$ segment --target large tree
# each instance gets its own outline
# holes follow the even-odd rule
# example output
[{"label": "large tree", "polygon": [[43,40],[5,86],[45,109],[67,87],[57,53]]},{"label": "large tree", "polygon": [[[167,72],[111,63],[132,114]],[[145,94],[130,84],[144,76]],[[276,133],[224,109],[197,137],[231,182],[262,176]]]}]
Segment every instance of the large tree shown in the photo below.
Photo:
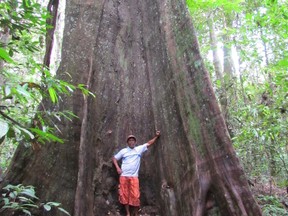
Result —
[{"label": "large tree", "polygon": [[46,110],[57,110],[70,109],[80,117],[72,122],[61,121],[58,126],[66,144],[47,143],[37,151],[23,145],[19,145],[4,182],[28,184],[34,185],[41,200],[59,200],[69,212],[76,216],[83,216],[116,214],[118,176],[111,162],[113,153],[125,146],[125,139],[128,134],[135,134],[139,143],[143,143],[153,136],[156,129],[161,130],[161,137],[158,142],[143,159],[140,175],[142,206],[153,206],[158,208],[158,214],[167,216],[184,215],[261,215],[261,212],[251,193],[245,176],[233,149],[229,135],[214,94],[209,77],[200,55],[196,35],[184,0],[149,0],[145,1],[125,0],[72,0],[66,2],[66,13],[61,66],[58,70],[57,76],[76,83],[86,83],[90,91],[96,94],[96,98],[90,97],[83,98],[80,92],[76,92],[71,98],[62,98],[62,102],[57,106],[44,102]]}]

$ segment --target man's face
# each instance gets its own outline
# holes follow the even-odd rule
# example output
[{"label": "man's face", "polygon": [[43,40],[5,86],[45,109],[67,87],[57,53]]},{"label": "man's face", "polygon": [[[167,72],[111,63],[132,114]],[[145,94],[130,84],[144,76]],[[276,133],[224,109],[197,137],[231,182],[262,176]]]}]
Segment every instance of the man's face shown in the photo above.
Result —
[{"label": "man's face", "polygon": [[129,138],[127,142],[129,147],[133,149],[134,148],[136,144],[136,140],[133,138]]}]

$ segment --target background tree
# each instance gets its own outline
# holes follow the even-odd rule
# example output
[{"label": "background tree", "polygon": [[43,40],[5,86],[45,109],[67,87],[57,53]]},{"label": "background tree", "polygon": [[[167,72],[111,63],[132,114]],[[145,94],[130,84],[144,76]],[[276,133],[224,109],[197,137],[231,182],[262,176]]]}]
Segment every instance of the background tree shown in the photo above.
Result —
[{"label": "background tree", "polygon": [[90,90],[97,95],[96,99],[84,97],[77,91],[72,98],[64,98],[57,106],[44,101],[45,107],[52,111],[61,111],[69,107],[79,118],[71,122],[63,121],[56,125],[63,134],[66,145],[56,145],[52,142],[35,151],[30,147],[19,145],[5,180],[12,183],[32,184],[38,188],[40,199],[59,200],[73,215],[97,215],[106,214],[110,211],[116,211],[112,204],[117,202],[117,177],[110,160],[115,150],[120,147],[127,134],[132,133],[137,135],[139,142],[144,141],[158,128],[163,132],[157,147],[152,150],[144,161],[140,177],[142,181],[142,202],[144,206],[153,205],[160,206],[159,210],[162,215],[200,215],[218,213],[225,215],[262,215],[249,189],[248,184],[235,153],[210,82],[209,77],[199,53],[198,42],[184,1],[164,1],[138,2],[107,1],[103,2],[74,0],[67,3],[62,58],[62,62],[57,76],[67,81],[71,79],[66,72],[70,74],[74,83],[79,82],[86,83]]},{"label": "background tree", "polygon": [[[287,134],[287,113],[283,106],[286,102],[287,72],[287,51],[283,50],[284,44],[288,36],[286,27],[288,23],[284,14],[288,9],[287,4],[283,1],[260,1],[224,2],[220,0],[202,3],[202,4],[197,1],[187,1],[200,39],[201,51],[212,79],[214,88],[221,104],[222,104],[223,86],[217,74],[216,67],[214,72],[212,67],[212,63],[209,52],[213,51],[215,46],[211,46],[207,41],[209,38],[209,32],[205,27],[206,17],[202,14],[212,14],[214,19],[214,25],[215,35],[229,34],[229,37],[234,39],[229,43],[233,50],[234,63],[237,65],[236,75],[234,78],[233,89],[228,89],[228,93],[233,91],[236,97],[229,96],[229,103],[227,110],[229,114],[226,118],[230,133],[234,142],[234,146],[241,160],[246,172],[255,183],[266,184],[268,181],[270,185],[267,193],[271,195],[273,188],[278,187],[286,190],[287,184],[287,166],[285,162],[288,158],[287,151],[287,143],[284,138]],[[223,29],[223,23],[229,13],[234,17],[230,27]],[[223,45],[222,37],[218,36],[218,52],[225,53],[222,49]],[[278,212],[273,214],[283,215],[283,210],[282,213]],[[222,65],[225,59],[221,59]],[[264,212],[269,212],[265,208]],[[284,203],[288,201],[281,201]]]}]

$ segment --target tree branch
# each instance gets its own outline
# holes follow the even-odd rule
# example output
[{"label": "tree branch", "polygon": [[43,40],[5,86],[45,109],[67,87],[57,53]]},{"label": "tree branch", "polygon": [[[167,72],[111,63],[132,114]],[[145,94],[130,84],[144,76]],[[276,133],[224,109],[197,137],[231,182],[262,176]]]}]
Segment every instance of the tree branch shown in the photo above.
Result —
[{"label": "tree branch", "polygon": [[4,117],[4,118],[9,120],[13,123],[21,127],[26,128],[24,126],[10,117],[4,113],[0,110],[0,115]]}]

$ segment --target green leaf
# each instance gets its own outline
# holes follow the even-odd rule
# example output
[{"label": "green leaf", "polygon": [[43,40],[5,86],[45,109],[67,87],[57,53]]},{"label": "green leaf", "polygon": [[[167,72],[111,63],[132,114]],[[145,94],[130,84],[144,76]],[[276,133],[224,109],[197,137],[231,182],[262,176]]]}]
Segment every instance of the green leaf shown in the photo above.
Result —
[{"label": "green leaf", "polygon": [[55,202],[47,202],[49,203],[45,203],[48,205],[57,207],[61,205],[61,203]]},{"label": "green leaf", "polygon": [[50,97],[51,101],[54,103],[58,102],[58,97],[56,92],[54,88],[50,87],[48,90]]},{"label": "green leaf", "polygon": [[12,49],[10,49],[9,52],[9,56],[13,57],[14,53]]},{"label": "green leaf", "polygon": [[30,7],[31,6],[31,2],[28,0],[22,0],[22,4],[24,8]]},{"label": "green leaf", "polygon": [[1,48],[0,49],[0,58],[1,58],[7,62],[11,63],[15,63],[14,62],[10,57],[8,53],[7,53],[5,49]]},{"label": "green leaf", "polygon": [[62,116],[63,116],[70,121],[72,121],[74,117],[75,118],[80,118],[72,112],[68,111],[63,111],[65,112],[59,112],[58,114]]},{"label": "green leaf", "polygon": [[16,89],[18,93],[28,98],[31,98],[31,96],[29,92],[24,88],[26,87],[23,87],[19,85],[18,87],[17,85],[17,89]]},{"label": "green leaf", "polygon": [[71,216],[69,212],[64,209],[60,207],[58,207],[59,210],[64,213],[70,216]]},{"label": "green leaf", "polygon": [[32,134],[34,133],[32,133],[28,130],[22,127],[17,127],[19,130],[24,132],[26,136],[27,135],[31,138],[29,139],[33,139],[36,137]]},{"label": "green leaf", "polygon": [[48,141],[55,141],[60,143],[64,143],[64,141],[56,136],[50,133],[46,132],[43,131],[36,128],[31,128],[29,129],[40,136],[40,138],[41,138]]},{"label": "green leaf", "polygon": [[51,210],[51,206],[47,204],[43,205],[43,206],[46,211],[50,211]]},{"label": "green leaf", "polygon": [[4,205],[8,205],[10,202],[9,198],[3,198],[4,202]]},{"label": "green leaf", "polygon": [[32,216],[31,212],[30,211],[26,209],[22,209],[23,212],[28,215]]},{"label": "green leaf", "polygon": [[278,61],[277,65],[281,66],[282,67],[286,67],[287,69],[288,65],[288,58],[284,59],[283,59],[279,61]]},{"label": "green leaf", "polygon": [[35,208],[39,208],[37,205],[33,204],[26,203],[21,205],[24,207],[28,207]]},{"label": "green leaf", "polygon": [[5,96],[12,94],[11,93],[11,86],[7,85],[5,85],[5,90],[4,88]]},{"label": "green leaf", "polygon": [[50,140],[58,142],[63,144],[65,142],[63,140],[54,135],[50,133],[46,133],[47,138]]},{"label": "green leaf", "polygon": [[9,126],[7,122],[0,120],[0,138],[4,137],[7,133],[9,129]]},{"label": "green leaf", "polygon": [[36,197],[35,190],[32,188],[27,188],[25,189],[20,193],[26,195],[32,198],[38,199],[38,197]]},{"label": "green leaf", "polygon": [[216,82],[217,89],[218,88],[222,87],[221,86],[221,80],[217,79]]},{"label": "green leaf", "polygon": [[14,192],[9,193],[9,197],[12,197],[10,198],[15,199],[17,196],[18,195],[17,192],[13,191]]},{"label": "green leaf", "polygon": [[90,95],[94,97],[95,98],[96,97],[95,94],[90,91],[85,87],[87,86],[83,84],[79,84],[77,85],[78,89],[80,89],[84,95]]},{"label": "green leaf", "polygon": [[11,94],[11,87],[9,85],[5,85],[5,91],[4,89],[5,95],[6,96]]}]

